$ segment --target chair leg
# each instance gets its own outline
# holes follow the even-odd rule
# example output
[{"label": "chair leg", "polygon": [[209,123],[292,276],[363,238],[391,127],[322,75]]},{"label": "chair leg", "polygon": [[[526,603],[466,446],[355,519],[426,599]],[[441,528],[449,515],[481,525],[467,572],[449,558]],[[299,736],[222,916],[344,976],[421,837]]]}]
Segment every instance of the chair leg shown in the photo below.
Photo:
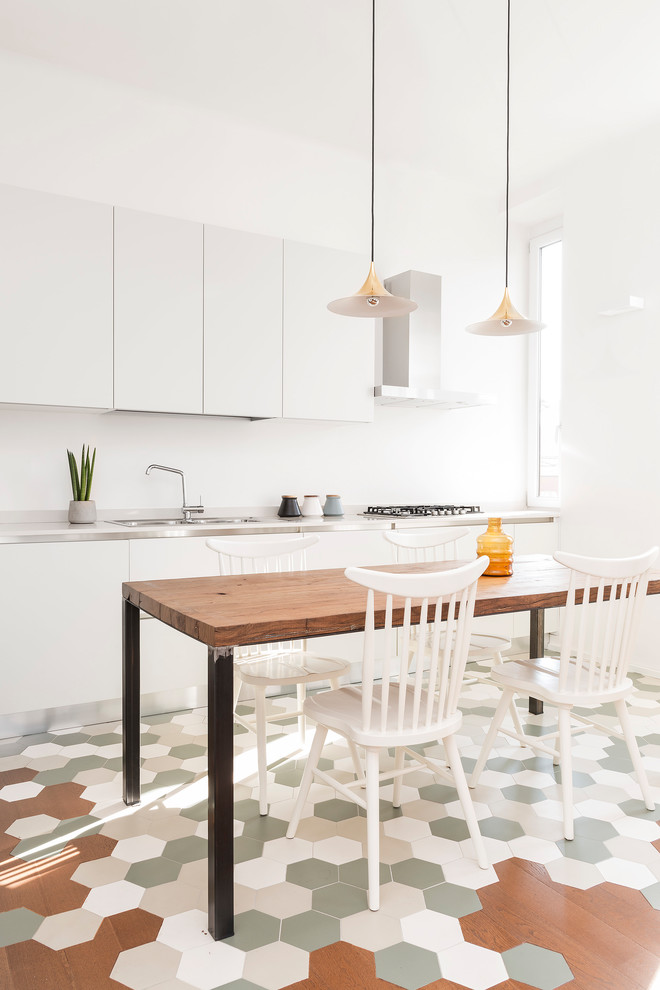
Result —
[{"label": "chair leg", "polygon": [[306,720],[303,711],[303,707],[306,696],[306,686],[303,682],[296,685],[297,702],[298,708],[300,713],[298,717],[298,727],[301,744],[305,743]]},{"label": "chair leg", "polygon": [[364,771],[357,746],[353,740],[347,740],[348,747],[351,755],[357,780],[360,781],[362,788],[366,787],[366,779]]},{"label": "chair leg", "polygon": [[572,774],[572,740],[570,718],[570,710],[566,708],[560,708],[558,712],[559,726],[559,750],[561,769],[564,824],[564,835],[567,840],[572,840],[574,835],[573,789]]},{"label": "chair leg", "polygon": [[[393,808],[400,808],[401,804],[401,786],[402,776],[395,776],[393,780]],[[402,747],[398,747],[395,751],[395,770],[400,771],[403,769],[405,760],[405,754]]]},{"label": "chair leg", "polygon": [[[515,731],[521,736],[525,736],[522,725],[515,702],[515,695],[512,695],[509,707],[509,711],[512,719]],[[521,740],[519,745],[523,746],[526,744]]]},{"label": "chair leg", "polygon": [[[515,730],[520,736],[524,736],[524,733],[522,725],[515,702],[515,695],[512,695],[509,710]],[[496,649],[493,653],[494,664],[500,665],[504,663],[504,661],[500,651]],[[524,746],[524,742],[521,741],[519,745]]]},{"label": "chair leg", "polygon": [[235,666],[234,666],[233,679],[233,711],[235,714],[238,703],[241,689],[242,685],[242,681]]},{"label": "chair leg", "polygon": [[503,691],[492,720],[488,732],[469,782],[469,787],[476,787],[480,776],[492,749],[497,733],[509,707],[513,696],[513,691],[506,689]]},{"label": "chair leg", "polygon": [[475,849],[478,865],[483,869],[488,869],[490,865],[488,859],[466,779],[455,737],[451,735],[444,739],[444,744],[452,769],[453,777],[471,838]]},{"label": "chair leg", "polygon": [[366,789],[368,882],[368,906],[371,911],[379,910],[380,886],[379,859],[379,751],[375,749],[366,749],[366,775],[367,785]]},{"label": "chair leg", "polygon": [[297,798],[286,834],[286,838],[294,838],[313,778],[314,773],[319,761],[328,730],[325,726],[318,725],[316,729],[301,781]]},{"label": "chair leg", "polygon": [[257,742],[258,786],[259,813],[263,816],[268,814],[267,786],[267,731],[265,715],[265,687],[255,686],[255,711]]},{"label": "chair leg", "polygon": [[625,699],[620,699],[614,703],[622,730],[638,780],[644,801],[647,810],[655,810],[655,803],[652,797],[650,787],[637,742],[632,726],[630,717]]}]

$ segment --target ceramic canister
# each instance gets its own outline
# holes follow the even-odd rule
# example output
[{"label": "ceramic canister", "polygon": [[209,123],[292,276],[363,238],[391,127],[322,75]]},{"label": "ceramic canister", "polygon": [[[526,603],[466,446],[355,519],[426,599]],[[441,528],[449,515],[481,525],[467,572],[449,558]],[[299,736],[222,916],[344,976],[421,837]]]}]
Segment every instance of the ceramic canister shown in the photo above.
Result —
[{"label": "ceramic canister", "polygon": [[316,516],[320,517],[324,514],[320,499],[318,495],[305,495],[301,510],[303,516]]},{"label": "ceramic canister", "polygon": [[344,514],[340,496],[338,495],[326,495],[326,500],[323,509],[323,514],[326,516],[342,516]]},{"label": "ceramic canister", "polygon": [[297,517],[301,515],[301,511],[298,502],[297,497],[293,496],[283,495],[281,498],[281,503],[278,512],[278,516],[287,518],[290,517]]}]

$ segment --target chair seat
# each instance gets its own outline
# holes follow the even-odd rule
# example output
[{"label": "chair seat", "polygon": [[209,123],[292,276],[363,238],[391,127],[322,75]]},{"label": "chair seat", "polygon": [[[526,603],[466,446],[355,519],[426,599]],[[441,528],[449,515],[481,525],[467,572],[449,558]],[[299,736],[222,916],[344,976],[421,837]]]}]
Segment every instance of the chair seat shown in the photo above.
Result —
[{"label": "chair seat", "polygon": [[470,646],[470,651],[477,650],[491,652],[495,651],[502,652],[511,648],[511,641],[506,637],[495,635],[472,633],[469,640]]},{"label": "chair seat", "polygon": [[[503,652],[507,650],[511,647],[511,642],[508,638],[497,635],[477,633],[471,633],[469,640],[469,650],[491,654],[495,652]],[[443,632],[440,637],[440,642],[441,648],[444,648],[446,635]],[[432,639],[433,633],[429,631],[426,638],[426,644],[429,645]],[[411,644],[411,650],[415,648],[414,640]]]},{"label": "chair seat", "polygon": [[263,654],[254,658],[246,657],[236,661],[235,668],[238,675],[245,683],[256,685],[288,685],[310,683],[339,676],[345,672],[349,665],[347,661],[336,658],[323,657],[306,651],[276,653],[271,655]]},{"label": "chair seat", "polygon": [[[404,713],[404,729],[397,731],[398,703],[398,687],[391,687],[386,725],[384,732],[363,731],[362,688],[348,686],[339,689],[319,693],[307,698],[304,704],[304,712],[312,719],[355,741],[358,745],[384,747],[402,745],[403,737],[407,746],[438,739],[457,731],[463,719],[459,710],[449,718],[434,722],[429,726],[420,726],[416,729],[412,728],[414,690],[412,686],[407,686]],[[382,685],[373,685],[373,712],[381,712]],[[422,699],[422,711],[425,704]]]},{"label": "chair seat", "polygon": [[626,678],[614,688],[607,688],[597,692],[585,690],[582,694],[572,688],[563,692],[559,690],[559,658],[549,657],[543,657],[534,659],[512,661],[492,666],[489,676],[497,685],[527,694],[551,704],[585,707],[597,707],[603,703],[625,697],[631,692],[633,685],[630,679]]}]

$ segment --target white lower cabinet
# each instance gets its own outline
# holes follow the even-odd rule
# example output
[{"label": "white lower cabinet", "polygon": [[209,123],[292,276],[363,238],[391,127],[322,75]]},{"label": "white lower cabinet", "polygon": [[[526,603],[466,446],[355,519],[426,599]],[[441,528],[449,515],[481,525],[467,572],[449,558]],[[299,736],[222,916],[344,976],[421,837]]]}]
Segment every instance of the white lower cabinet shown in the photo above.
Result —
[{"label": "white lower cabinet", "polygon": [[[2,604],[0,730],[11,729],[15,714],[32,713],[37,732],[40,714],[50,709],[73,712],[71,725],[80,714],[76,706],[95,706],[101,712],[106,701],[115,704],[121,696],[121,656],[122,582],[217,575],[217,555],[206,547],[206,536],[68,543],[0,545],[0,593]],[[145,711],[164,711],[205,702],[207,647],[145,615],[141,622],[141,692],[145,698]],[[386,564],[392,561],[391,546],[385,541],[382,530],[325,533],[308,552],[309,569]],[[522,524],[506,528],[514,537],[517,554],[554,552],[557,540],[557,524]],[[359,633],[309,640],[310,649],[351,661],[351,680],[360,681],[363,635]],[[528,613],[479,618],[476,628],[511,637],[527,637],[530,629]],[[460,546],[460,555],[467,559],[474,557],[480,527],[472,527]],[[557,610],[547,610],[546,633],[558,628]]]},{"label": "white lower cabinet", "polygon": [[45,544],[0,545],[0,593],[2,604],[2,689],[0,693],[0,715],[40,711],[55,708],[65,709],[121,697],[121,668],[122,582],[128,579],[128,541]]}]

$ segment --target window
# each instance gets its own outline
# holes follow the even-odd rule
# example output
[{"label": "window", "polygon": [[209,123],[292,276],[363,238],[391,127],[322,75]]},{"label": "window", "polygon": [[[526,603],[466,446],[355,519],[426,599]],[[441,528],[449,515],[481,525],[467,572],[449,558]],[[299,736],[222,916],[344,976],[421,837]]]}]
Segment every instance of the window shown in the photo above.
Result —
[{"label": "window", "polygon": [[534,506],[559,506],[560,478],[560,427],[561,359],[562,273],[562,231],[555,230],[530,241],[530,311],[547,325],[544,330],[530,338],[530,359],[529,392],[530,399],[528,504]]}]

